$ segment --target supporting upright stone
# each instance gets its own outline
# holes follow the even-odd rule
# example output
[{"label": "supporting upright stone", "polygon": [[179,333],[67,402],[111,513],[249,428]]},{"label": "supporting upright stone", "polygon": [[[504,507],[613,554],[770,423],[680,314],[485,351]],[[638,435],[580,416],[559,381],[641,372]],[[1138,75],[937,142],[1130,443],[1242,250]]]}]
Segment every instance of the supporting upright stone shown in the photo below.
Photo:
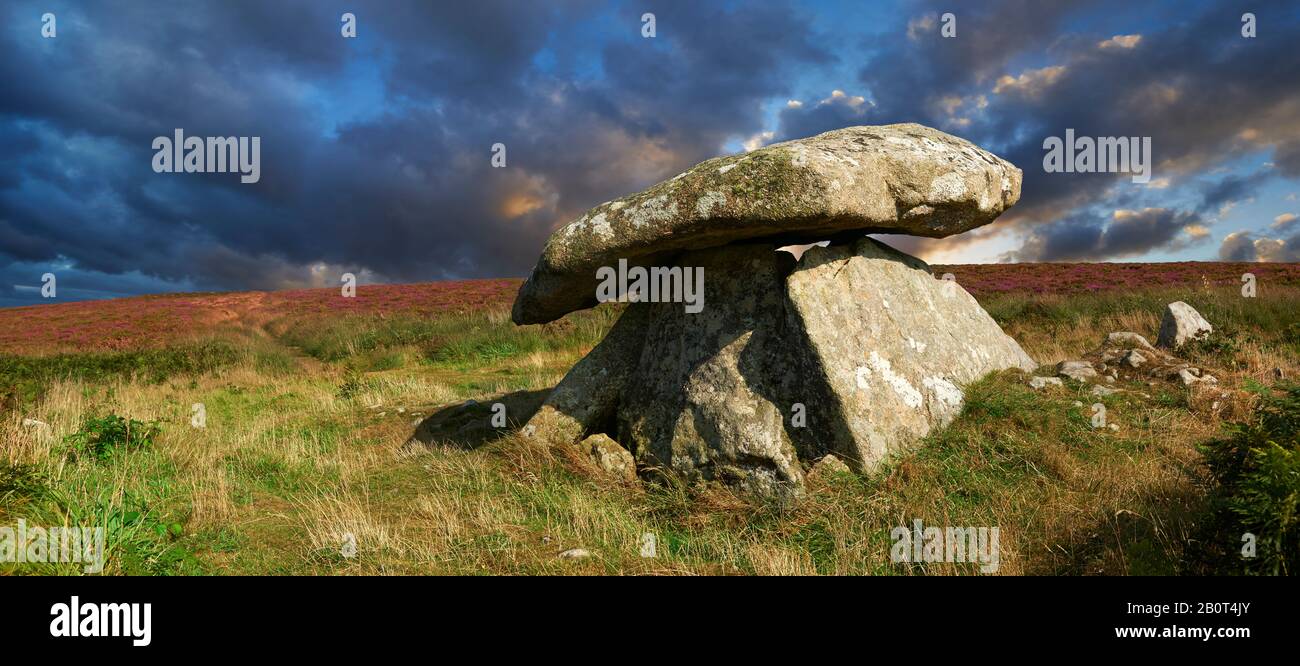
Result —
[{"label": "supporting upright stone", "polygon": [[525,424],[524,433],[555,442],[575,443],[594,432],[611,428],[620,394],[630,374],[637,364],[649,321],[650,309],[649,304],[630,304],[606,336],[588,355],[580,359],[552,391],[536,414]]},{"label": "supporting upright stone", "polygon": [[788,405],[773,393],[788,361],[783,300],[783,279],[794,259],[771,244],[743,244],[685,253],[678,264],[704,271],[704,309],[698,314],[687,313],[682,303],[652,303],[647,334],[637,368],[625,385],[618,412],[618,442],[633,449],[643,465],[667,468],[689,480],[716,480],[766,495],[786,494],[802,485],[802,472],[794,446],[785,429]]},{"label": "supporting upright stone", "polygon": [[786,282],[793,335],[788,348],[804,357],[796,363],[807,374],[802,402],[808,405],[809,423],[820,445],[867,471],[959,414],[964,400],[963,386],[989,373],[1009,368],[1034,369],[1036,365],[961,286],[952,281],[934,279],[925,263],[867,237],[854,243],[808,250]]}]

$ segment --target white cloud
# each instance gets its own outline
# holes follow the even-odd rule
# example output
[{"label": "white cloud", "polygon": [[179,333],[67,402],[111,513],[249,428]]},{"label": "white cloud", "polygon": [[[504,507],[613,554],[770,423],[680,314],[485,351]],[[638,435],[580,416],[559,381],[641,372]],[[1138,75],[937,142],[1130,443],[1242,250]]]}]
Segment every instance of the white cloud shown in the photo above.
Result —
[{"label": "white cloud", "polygon": [[1141,34],[1133,34],[1131,35],[1116,35],[1108,39],[1098,43],[1098,47],[1102,49],[1130,49],[1134,48],[1140,43],[1143,38]]},{"label": "white cloud", "polygon": [[908,38],[915,41],[924,33],[932,32],[937,25],[938,19],[937,14],[932,13],[908,21],[907,28],[907,34]]},{"label": "white cloud", "polygon": [[1057,81],[1065,72],[1067,68],[1061,65],[1023,71],[1018,77],[1004,75],[997,79],[992,92],[996,94],[1001,94],[1006,91],[1017,92],[1030,96],[1035,96],[1040,94]]}]

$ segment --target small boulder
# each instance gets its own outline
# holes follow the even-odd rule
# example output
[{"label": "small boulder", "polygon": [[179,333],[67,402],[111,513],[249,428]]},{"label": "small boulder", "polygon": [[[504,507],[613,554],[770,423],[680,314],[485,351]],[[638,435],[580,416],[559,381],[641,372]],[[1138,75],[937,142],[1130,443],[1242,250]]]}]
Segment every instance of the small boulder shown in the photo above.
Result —
[{"label": "small boulder", "polygon": [[610,475],[628,481],[634,481],[636,477],[636,467],[631,453],[606,435],[599,433],[586,438],[582,441],[581,446],[589,451],[593,460],[601,470]]},{"label": "small boulder", "polygon": [[1168,305],[1163,316],[1156,346],[1168,349],[1176,349],[1190,341],[1209,335],[1213,331],[1213,327],[1193,308],[1184,302],[1178,301]]},{"label": "small boulder", "polygon": [[1040,390],[1050,386],[1059,387],[1063,387],[1063,381],[1058,377],[1045,377],[1038,376],[1030,378],[1029,386],[1036,390]]},{"label": "small boulder", "polygon": [[1201,383],[1208,384],[1217,384],[1217,379],[1207,373],[1202,373],[1196,368],[1183,368],[1178,371],[1178,378],[1184,386],[1190,386]]},{"label": "small boulder", "polygon": [[848,465],[832,454],[828,454],[817,461],[812,467],[808,474],[808,478],[813,479],[819,479],[823,480],[836,475],[850,473],[851,471]]},{"label": "small boulder", "polygon": [[1058,375],[1080,382],[1086,382],[1097,378],[1098,374],[1091,364],[1086,361],[1077,360],[1075,361],[1063,361],[1058,364],[1057,369]]},{"label": "small boulder", "polygon": [[1130,368],[1137,369],[1143,364],[1147,362],[1146,357],[1136,350],[1130,350],[1123,356],[1122,363]]},{"label": "small boulder", "polygon": [[1150,350],[1154,348],[1145,337],[1133,332],[1113,332],[1108,335],[1104,345],[1106,347],[1112,347],[1125,350],[1136,349],[1143,349]]},{"label": "small boulder", "polygon": [[559,553],[558,557],[562,559],[584,559],[590,557],[591,553],[587,550],[582,548],[571,548]]}]

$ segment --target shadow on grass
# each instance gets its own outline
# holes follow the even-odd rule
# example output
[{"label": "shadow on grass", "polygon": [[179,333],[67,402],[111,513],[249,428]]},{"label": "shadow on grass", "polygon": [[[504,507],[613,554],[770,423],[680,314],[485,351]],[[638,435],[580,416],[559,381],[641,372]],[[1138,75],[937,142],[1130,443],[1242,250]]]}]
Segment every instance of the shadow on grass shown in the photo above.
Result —
[{"label": "shadow on grass", "polygon": [[[423,420],[416,428],[407,446],[442,446],[449,445],[467,449],[474,449],[494,441],[522,427],[537,410],[550,393],[551,389],[517,391],[480,401],[471,400],[442,408]],[[494,421],[500,423],[504,417],[504,427],[494,427]],[[504,409],[494,406],[502,405]]]}]

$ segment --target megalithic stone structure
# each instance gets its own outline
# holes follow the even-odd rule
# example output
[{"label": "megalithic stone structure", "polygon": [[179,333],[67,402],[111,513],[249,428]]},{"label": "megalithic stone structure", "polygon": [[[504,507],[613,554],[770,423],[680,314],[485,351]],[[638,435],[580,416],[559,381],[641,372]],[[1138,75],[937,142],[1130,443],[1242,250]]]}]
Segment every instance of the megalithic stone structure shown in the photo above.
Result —
[{"label": "megalithic stone structure", "polygon": [[[543,323],[598,303],[599,271],[619,266],[692,269],[704,273],[698,313],[678,302],[633,302],[603,342],[571,370],[525,429],[527,433],[562,442],[576,442],[599,431],[633,452],[640,467],[678,475],[690,481],[719,481],[760,494],[799,492],[806,465],[831,452],[866,472],[957,416],[963,403],[963,387],[985,374],[1009,368],[1033,369],[1036,365],[959,284],[936,279],[923,262],[865,236],[873,232],[945,238],[989,223],[1019,199],[1022,172],[1011,164],[957,137],[915,123],[875,127],[852,127],[703,163],[644,192],[600,205],[554,233],[513,307],[516,324]],[[795,260],[781,245],[830,241]]]}]

